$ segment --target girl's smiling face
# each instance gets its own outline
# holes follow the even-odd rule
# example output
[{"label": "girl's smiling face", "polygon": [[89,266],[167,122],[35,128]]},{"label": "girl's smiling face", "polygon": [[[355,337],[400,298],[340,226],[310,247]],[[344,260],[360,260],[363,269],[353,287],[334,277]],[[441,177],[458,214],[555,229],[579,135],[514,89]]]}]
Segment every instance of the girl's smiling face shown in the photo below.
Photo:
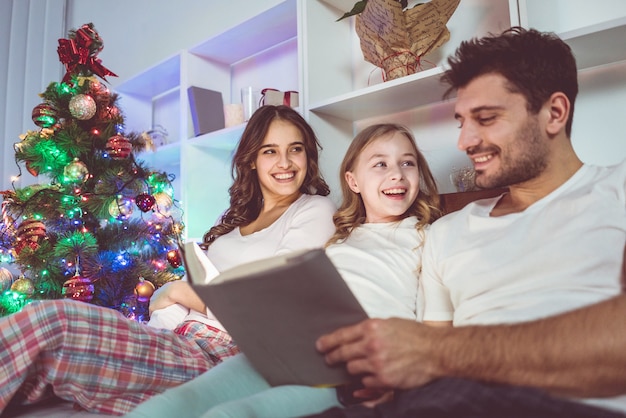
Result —
[{"label": "girl's smiling face", "polygon": [[417,156],[410,140],[404,135],[398,132],[394,132],[375,139],[362,150],[356,161],[355,170],[345,172],[345,178],[351,190],[360,194],[366,210],[366,223],[380,223],[397,221],[402,219],[404,214],[413,203],[419,193],[419,171],[417,163]]}]

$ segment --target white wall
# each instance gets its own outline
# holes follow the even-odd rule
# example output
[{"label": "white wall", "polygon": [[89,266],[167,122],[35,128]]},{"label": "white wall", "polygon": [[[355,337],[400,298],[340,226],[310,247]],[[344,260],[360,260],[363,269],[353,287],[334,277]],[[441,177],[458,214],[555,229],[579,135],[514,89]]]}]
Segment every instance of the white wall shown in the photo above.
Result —
[{"label": "white wall", "polygon": [[110,83],[114,86],[151,66],[164,60],[182,49],[189,48],[250,18],[262,11],[278,4],[281,0],[108,0],[68,0],[68,28],[75,28],[85,23],[93,22],[104,42],[104,49],[99,55],[105,65],[120,77],[111,79]]}]

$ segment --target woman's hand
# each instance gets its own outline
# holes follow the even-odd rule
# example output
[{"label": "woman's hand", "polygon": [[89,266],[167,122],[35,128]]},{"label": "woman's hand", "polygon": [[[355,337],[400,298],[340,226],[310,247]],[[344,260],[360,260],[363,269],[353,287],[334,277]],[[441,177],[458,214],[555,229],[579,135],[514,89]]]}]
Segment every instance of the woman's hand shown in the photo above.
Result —
[{"label": "woman's hand", "polygon": [[168,282],[156,290],[150,298],[149,310],[150,314],[156,310],[161,309],[176,303],[171,296],[172,290],[173,292],[172,285],[177,282]]}]

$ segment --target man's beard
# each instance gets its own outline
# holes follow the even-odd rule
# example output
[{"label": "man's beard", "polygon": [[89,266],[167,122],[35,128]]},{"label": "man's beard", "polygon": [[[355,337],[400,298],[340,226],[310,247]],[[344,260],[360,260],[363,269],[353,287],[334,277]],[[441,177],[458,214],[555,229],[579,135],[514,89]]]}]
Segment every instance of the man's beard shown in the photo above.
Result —
[{"label": "man's beard", "polygon": [[[518,130],[517,141],[507,145],[506,150],[500,149],[498,155],[500,159],[500,167],[499,171],[488,176],[481,170],[477,170],[475,181],[476,185],[481,188],[500,188],[522,183],[533,179],[539,176],[546,168],[548,164],[548,148],[541,136],[536,118],[529,118],[527,123]],[[472,150],[472,153],[481,152],[488,148]]]}]

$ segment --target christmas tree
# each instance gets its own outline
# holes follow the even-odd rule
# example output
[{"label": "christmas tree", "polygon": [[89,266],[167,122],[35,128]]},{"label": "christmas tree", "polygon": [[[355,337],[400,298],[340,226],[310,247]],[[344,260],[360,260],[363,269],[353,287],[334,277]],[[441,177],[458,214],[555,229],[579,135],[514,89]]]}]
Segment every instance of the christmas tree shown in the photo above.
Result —
[{"label": "christmas tree", "polygon": [[96,58],[103,46],[102,39],[90,23],[69,32],[68,39],[59,39],[58,54],[67,71],[61,82],[52,82],[41,95],[43,101],[33,109],[32,119],[39,129],[26,132],[14,146],[16,162],[23,164],[30,174],[49,178],[49,182],[0,192],[3,197],[0,227],[0,262],[12,265],[0,268],[0,316],[17,311],[31,300],[69,298],[121,310],[127,317],[140,321],[146,320],[148,300],[155,288],[184,274],[177,247],[183,228],[179,220],[180,212],[173,197],[172,176],[146,167],[135,155],[150,148],[152,143],[149,134],[124,132],[124,116],[117,104],[118,98],[105,84],[107,76],[116,76]]}]

